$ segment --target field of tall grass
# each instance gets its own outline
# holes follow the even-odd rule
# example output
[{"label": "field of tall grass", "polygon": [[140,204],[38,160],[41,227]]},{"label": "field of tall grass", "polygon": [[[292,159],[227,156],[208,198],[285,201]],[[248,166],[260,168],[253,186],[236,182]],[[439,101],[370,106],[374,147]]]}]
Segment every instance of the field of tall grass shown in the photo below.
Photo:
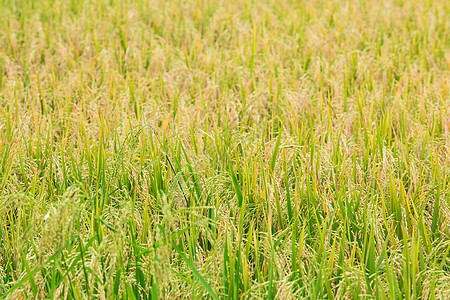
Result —
[{"label": "field of tall grass", "polygon": [[450,1],[442,0],[301,0],[136,0],[0,0],[0,299],[450,299]]}]

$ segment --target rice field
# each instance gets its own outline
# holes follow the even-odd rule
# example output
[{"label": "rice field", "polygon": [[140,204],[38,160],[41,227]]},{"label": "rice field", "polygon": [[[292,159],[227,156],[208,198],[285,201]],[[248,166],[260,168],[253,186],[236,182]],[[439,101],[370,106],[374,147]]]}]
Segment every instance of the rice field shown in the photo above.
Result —
[{"label": "rice field", "polygon": [[450,299],[450,2],[445,0],[314,0],[229,0],[0,0],[0,299]]}]

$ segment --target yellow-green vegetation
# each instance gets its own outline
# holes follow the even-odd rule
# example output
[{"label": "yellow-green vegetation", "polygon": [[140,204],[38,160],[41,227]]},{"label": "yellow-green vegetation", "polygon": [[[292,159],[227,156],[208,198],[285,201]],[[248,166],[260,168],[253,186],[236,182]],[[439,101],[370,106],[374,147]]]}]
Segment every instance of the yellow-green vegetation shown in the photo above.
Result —
[{"label": "yellow-green vegetation", "polygon": [[450,0],[305,1],[283,0],[191,0],[134,0],[0,0],[0,298],[23,299],[159,299],[179,298],[245,299],[300,298],[449,299],[450,291]]}]

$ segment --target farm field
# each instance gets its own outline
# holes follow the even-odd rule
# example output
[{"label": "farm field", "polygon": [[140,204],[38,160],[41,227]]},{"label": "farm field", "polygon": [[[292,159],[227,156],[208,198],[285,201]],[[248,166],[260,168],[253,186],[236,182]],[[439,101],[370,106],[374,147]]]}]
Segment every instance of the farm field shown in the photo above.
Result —
[{"label": "farm field", "polygon": [[136,0],[0,0],[0,299],[450,299],[450,1],[400,0],[349,1],[239,0]]}]

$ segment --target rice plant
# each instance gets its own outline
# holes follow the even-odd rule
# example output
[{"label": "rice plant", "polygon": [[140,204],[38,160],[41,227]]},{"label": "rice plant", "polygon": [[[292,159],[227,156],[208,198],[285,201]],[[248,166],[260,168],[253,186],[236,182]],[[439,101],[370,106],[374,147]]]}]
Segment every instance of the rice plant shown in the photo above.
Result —
[{"label": "rice plant", "polygon": [[231,0],[134,0],[0,0],[0,299],[446,299],[450,298],[450,49],[450,1],[441,0],[317,0]]}]

